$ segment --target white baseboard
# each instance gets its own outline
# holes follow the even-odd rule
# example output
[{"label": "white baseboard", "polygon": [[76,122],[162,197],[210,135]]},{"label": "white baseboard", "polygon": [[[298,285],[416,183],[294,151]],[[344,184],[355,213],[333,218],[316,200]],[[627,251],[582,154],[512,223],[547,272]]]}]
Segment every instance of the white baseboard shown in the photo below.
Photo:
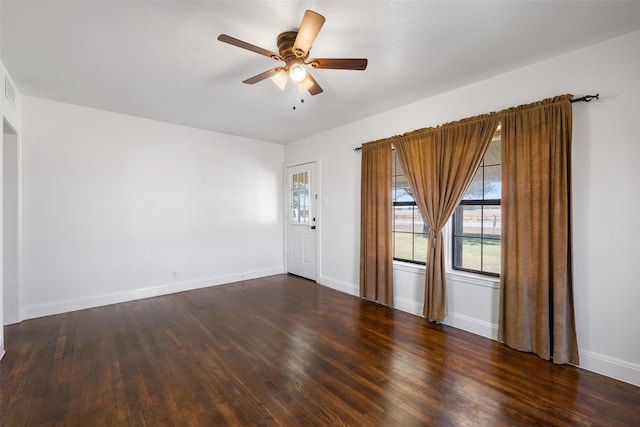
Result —
[{"label": "white baseboard", "polygon": [[410,314],[418,316],[423,318],[423,305],[415,301],[405,298],[397,297],[397,295],[394,299],[394,308]]},{"label": "white baseboard", "polygon": [[2,340],[0,340],[0,360],[2,359],[5,353],[4,346],[4,341]]},{"label": "white baseboard", "polygon": [[[498,326],[491,323],[467,316],[450,312],[442,323],[446,325],[482,336],[490,339],[497,340],[498,332]],[[423,305],[417,302],[407,299],[395,297],[395,308],[402,311],[421,317],[423,317]]]},{"label": "white baseboard", "polygon": [[110,294],[94,295],[85,297],[54,301],[41,304],[36,304],[23,307],[21,315],[22,319],[29,319],[112,304],[169,294],[252,279],[285,273],[283,267],[275,267],[267,269],[250,271],[239,273],[205,278],[166,284]]},{"label": "white baseboard", "polygon": [[579,350],[580,364],[580,368],[610,377],[640,387],[640,365],[631,363],[623,360],[600,354],[584,350]]},{"label": "white baseboard", "polygon": [[330,288],[356,296],[359,296],[359,285],[354,284],[330,278],[326,276],[320,275],[317,283]]},{"label": "white baseboard", "polygon": [[468,316],[463,315],[456,313],[449,312],[449,313],[442,323],[446,325],[482,336],[493,340],[497,340],[498,334],[498,325],[497,325]]}]

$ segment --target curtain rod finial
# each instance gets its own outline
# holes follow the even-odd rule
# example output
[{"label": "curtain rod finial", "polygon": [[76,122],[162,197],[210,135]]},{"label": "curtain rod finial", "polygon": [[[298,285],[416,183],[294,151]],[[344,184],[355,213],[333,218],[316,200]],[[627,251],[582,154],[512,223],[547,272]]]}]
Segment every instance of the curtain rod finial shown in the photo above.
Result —
[{"label": "curtain rod finial", "polygon": [[595,94],[597,95],[586,95],[582,97],[574,99],[573,98],[570,102],[572,103],[579,102],[589,102],[595,99],[598,100],[599,100],[599,93]]}]

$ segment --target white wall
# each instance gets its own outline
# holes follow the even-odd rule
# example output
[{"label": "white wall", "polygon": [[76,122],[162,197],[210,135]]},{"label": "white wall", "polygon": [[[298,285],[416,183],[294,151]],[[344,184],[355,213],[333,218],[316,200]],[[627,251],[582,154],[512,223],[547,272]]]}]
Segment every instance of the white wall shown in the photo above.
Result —
[{"label": "white wall", "polygon": [[[359,155],[351,150],[362,143],[417,129],[568,93],[578,96],[600,92],[601,101],[574,104],[573,163],[574,229],[574,286],[578,337],[582,367],[640,385],[640,342],[637,331],[640,324],[638,273],[636,268],[640,231],[635,217],[640,210],[640,200],[635,196],[640,176],[638,161],[640,154],[636,125],[640,112],[640,31],[632,33],[397,109],[286,145],[285,162],[316,155],[321,159],[322,225],[320,235],[321,261],[319,282],[353,294],[358,294],[359,206]],[[448,283],[449,313],[445,323],[493,338],[497,329],[498,284],[470,275],[451,274]],[[415,267],[398,266],[394,271],[396,307],[417,314],[421,313],[424,278]]]},{"label": "white wall", "polygon": [[29,318],[127,300],[279,273],[283,272],[282,213],[283,146],[26,96],[23,100],[22,153],[22,244],[21,281],[22,317]]}]

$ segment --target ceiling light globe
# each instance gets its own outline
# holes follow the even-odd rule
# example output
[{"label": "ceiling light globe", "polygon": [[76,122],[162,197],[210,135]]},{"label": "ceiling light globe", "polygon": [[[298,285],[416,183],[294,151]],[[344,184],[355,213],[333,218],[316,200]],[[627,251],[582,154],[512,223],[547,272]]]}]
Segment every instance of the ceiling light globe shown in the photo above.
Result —
[{"label": "ceiling light globe", "polygon": [[297,83],[304,81],[307,75],[306,69],[300,64],[296,64],[291,68],[290,72],[290,76],[293,81]]}]

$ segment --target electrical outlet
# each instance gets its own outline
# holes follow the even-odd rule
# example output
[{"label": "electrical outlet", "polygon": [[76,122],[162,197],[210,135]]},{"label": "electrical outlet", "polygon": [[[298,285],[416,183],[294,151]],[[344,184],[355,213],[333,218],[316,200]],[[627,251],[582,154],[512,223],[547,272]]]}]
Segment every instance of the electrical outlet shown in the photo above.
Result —
[{"label": "electrical outlet", "polygon": [[175,279],[178,277],[178,272],[176,271],[172,271],[171,273],[171,277]]}]

